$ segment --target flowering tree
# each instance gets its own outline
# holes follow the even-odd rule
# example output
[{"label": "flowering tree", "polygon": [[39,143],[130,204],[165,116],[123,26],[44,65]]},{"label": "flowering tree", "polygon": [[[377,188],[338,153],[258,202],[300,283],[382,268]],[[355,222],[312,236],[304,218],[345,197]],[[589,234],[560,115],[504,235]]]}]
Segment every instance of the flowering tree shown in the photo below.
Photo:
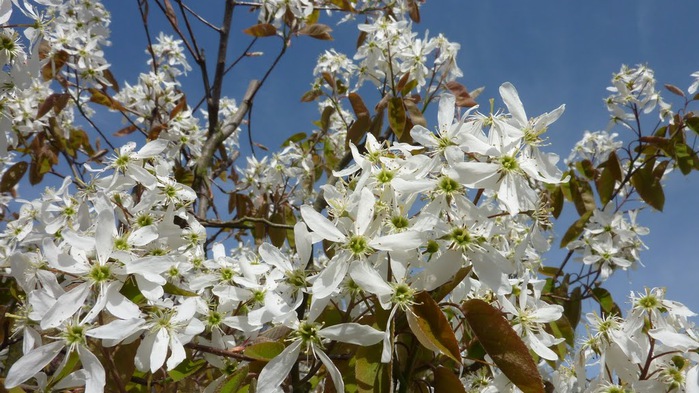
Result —
[{"label": "flowering tree", "polygon": [[[0,239],[2,372],[5,389],[13,392],[82,389],[87,392],[203,391],[208,392],[340,391],[361,392],[545,392],[699,392],[699,336],[690,318],[696,314],[655,288],[631,295],[632,309],[621,311],[603,285],[613,273],[638,266],[647,229],[636,222],[640,210],[664,208],[663,177],[673,170],[687,175],[699,167],[694,141],[699,119],[691,110],[698,98],[699,72],[687,90],[665,85],[680,103],[674,110],[656,87],[653,71],[645,66],[623,67],[613,77],[607,102],[615,132],[586,133],[563,165],[545,146],[545,133],[564,111],[564,105],[535,117],[528,116],[513,84],[499,86],[500,101],[478,106],[478,93],[458,84],[457,43],[417,33],[422,0],[299,0],[225,1],[215,22],[196,9],[213,6],[178,0],[135,1],[146,32],[150,71],[120,84],[101,48],[109,44],[109,13],[97,0],[0,0],[0,112],[0,193],[4,228]],[[293,41],[306,37],[329,41],[336,21],[358,24],[357,52],[348,56],[329,48],[319,56],[310,89],[300,100],[319,106],[318,128],[289,136],[275,155],[241,157],[239,137],[251,123],[251,106]],[[231,70],[258,54],[254,45],[269,39],[281,43],[270,65],[237,101],[221,94]],[[227,47],[232,34],[243,29],[251,44],[236,56]],[[118,112],[125,125],[105,130],[95,118]],[[244,26],[232,25],[235,10],[253,11],[258,21]],[[553,246],[568,250],[561,262],[544,265],[542,256]],[[552,232],[565,204],[575,211],[576,221]],[[202,35],[214,33],[217,39],[215,56],[204,57]],[[183,80],[200,80],[203,98],[185,93]],[[155,13],[165,15],[168,33],[153,34]],[[582,303],[591,298],[600,308],[583,316]],[[39,195],[34,186],[61,179]],[[425,118],[427,107],[437,107],[436,119]]]}]

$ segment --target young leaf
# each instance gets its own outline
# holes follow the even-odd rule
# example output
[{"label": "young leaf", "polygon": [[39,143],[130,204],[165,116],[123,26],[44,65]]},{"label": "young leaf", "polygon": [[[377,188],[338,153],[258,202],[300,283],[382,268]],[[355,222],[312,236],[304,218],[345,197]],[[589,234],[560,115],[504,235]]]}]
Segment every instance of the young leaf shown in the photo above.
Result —
[{"label": "young leaf", "polygon": [[456,98],[456,106],[463,107],[472,107],[477,105],[476,101],[474,100],[468,92],[465,86],[462,85],[455,81],[451,81],[446,83],[446,87]]},{"label": "young leaf", "polygon": [[389,100],[388,106],[389,110],[388,114],[389,124],[396,137],[400,140],[403,134],[406,122],[406,114],[402,99],[398,97],[394,97]]},{"label": "young leaf", "polygon": [[444,314],[437,304],[427,292],[422,291],[415,295],[415,303],[406,314],[409,325],[418,340],[424,346],[429,349],[437,351],[452,359],[458,363],[461,363],[461,357],[458,342],[450,325]]},{"label": "young leaf", "polygon": [[256,37],[263,37],[272,36],[276,34],[277,30],[275,26],[271,24],[265,23],[260,23],[262,24],[257,24],[250,27],[244,30],[243,29],[243,33]]},{"label": "young leaf", "polygon": [[392,381],[391,374],[392,363],[381,363],[382,343],[370,346],[360,346],[355,353],[355,374],[357,389],[357,393],[369,393],[373,392],[382,393],[388,393],[393,391],[391,384]]},{"label": "young leaf", "polygon": [[0,192],[10,192],[13,188],[21,179],[26,172],[28,165],[25,161],[21,161],[16,163],[5,172],[0,180]]},{"label": "young leaf", "polygon": [[323,40],[334,40],[331,34],[332,30],[330,27],[324,24],[315,23],[315,24],[306,25],[297,32],[302,35],[306,35],[316,39]]},{"label": "young leaf", "polygon": [[567,244],[579,237],[582,233],[589,219],[592,215],[593,211],[589,211],[583,214],[577,221],[570,226],[566,232],[561,240],[560,244],[560,248],[564,248]]},{"label": "young leaf", "polygon": [[195,373],[205,365],[207,364],[206,360],[202,359],[194,360],[189,359],[185,359],[176,367],[168,372],[169,375],[175,383],[186,378]]},{"label": "young leaf", "polygon": [[467,321],[479,341],[487,353],[510,381],[525,393],[544,393],[544,385],[536,365],[527,347],[499,310],[495,309],[491,305],[480,299],[472,299],[465,302],[462,308]]}]

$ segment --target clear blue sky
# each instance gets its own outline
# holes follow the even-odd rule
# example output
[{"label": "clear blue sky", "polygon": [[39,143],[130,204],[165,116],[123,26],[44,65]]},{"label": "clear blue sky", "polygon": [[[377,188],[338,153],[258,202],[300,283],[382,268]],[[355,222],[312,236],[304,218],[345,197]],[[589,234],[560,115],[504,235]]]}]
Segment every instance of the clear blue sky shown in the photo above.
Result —
[{"label": "clear blue sky", "polygon": [[[470,88],[485,86],[482,102],[493,96],[497,98],[497,88],[503,81],[510,81],[517,87],[528,115],[534,116],[566,103],[565,115],[549,130],[552,149],[564,158],[584,131],[606,129],[608,115],[603,103],[612,73],[618,71],[621,65],[644,63],[654,69],[659,83],[672,83],[684,89],[692,82],[688,74],[699,70],[699,51],[696,46],[696,31],[699,3],[695,0],[655,1],[645,0],[603,1],[489,1],[429,0],[422,9],[423,21],[414,31],[430,30],[430,36],[442,32],[451,40],[461,44],[459,64],[464,72],[461,82]],[[629,290],[641,291],[644,286],[667,286],[669,298],[682,302],[699,313],[699,251],[697,253],[699,173],[693,173],[687,179],[680,175],[672,176],[665,182],[666,206],[663,214],[647,211],[641,214],[640,222],[652,230],[644,239],[650,249],[641,255],[646,268],[627,274],[621,272],[607,285],[624,311]],[[299,103],[299,98],[309,87],[313,65],[323,49],[336,48],[351,55],[357,32],[348,25],[334,26],[336,41],[321,42],[306,38],[294,40],[290,51],[254,103],[254,139],[274,149],[289,135],[314,128],[310,122],[318,117],[315,105]],[[113,13],[113,47],[107,52],[118,79],[135,81],[136,72],[145,68],[143,31],[135,2],[104,1]],[[249,79],[261,77],[259,70],[271,61],[273,46],[262,45],[267,56],[254,59],[235,71],[235,76],[226,87],[226,95],[240,99]],[[249,16],[239,12],[234,18],[234,30],[239,31],[255,22]],[[211,10],[204,11],[214,22],[219,23],[221,2],[212,2]],[[237,35],[231,45],[234,54],[247,44],[247,38]],[[213,61],[215,48],[211,39],[207,53]],[[558,264],[561,255],[552,254],[549,258],[551,264]],[[560,223],[557,231],[564,232],[569,222]],[[195,79],[185,85],[186,89],[200,82]],[[153,8],[150,17],[162,19]],[[195,102],[196,94],[189,94],[190,105]],[[428,116],[428,121],[433,123],[437,118]]]}]

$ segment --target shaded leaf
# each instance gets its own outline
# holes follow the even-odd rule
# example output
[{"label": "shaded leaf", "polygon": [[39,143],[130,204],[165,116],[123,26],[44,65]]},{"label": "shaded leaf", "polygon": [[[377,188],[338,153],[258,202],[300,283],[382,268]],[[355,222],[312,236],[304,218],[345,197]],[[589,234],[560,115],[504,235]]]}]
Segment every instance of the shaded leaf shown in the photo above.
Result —
[{"label": "shaded leaf", "polygon": [[487,353],[510,381],[525,393],[544,393],[544,386],[536,364],[531,356],[527,347],[501,312],[482,300],[478,299],[472,299],[465,302],[462,308],[467,321],[479,341]]},{"label": "shaded leaf", "polygon": [[402,99],[398,97],[394,97],[389,100],[388,105],[389,110],[388,115],[389,125],[396,136],[400,141],[403,134],[406,122],[406,114]]},{"label": "shaded leaf", "polygon": [[423,114],[412,100],[406,98],[403,102],[413,124],[414,125],[419,125],[427,128],[427,122]]},{"label": "shaded leaf", "polygon": [[186,378],[190,376],[195,373],[208,363],[205,359],[192,360],[192,359],[187,358],[178,365],[178,366],[173,369],[168,371],[168,375],[169,375],[175,383]]},{"label": "shaded leaf", "polygon": [[55,114],[59,114],[65,107],[71,95],[64,93],[55,93],[48,96],[39,106],[36,117],[38,119],[42,117],[46,114],[53,108]]},{"label": "shaded leaf", "polygon": [[574,330],[577,326],[580,320],[582,309],[582,302],[581,287],[575,287],[569,295],[569,299],[564,302],[563,305],[564,309],[563,313],[566,317],[573,329]]},{"label": "shaded leaf", "polygon": [[593,299],[599,304],[603,312],[607,314],[614,314],[621,315],[620,309],[613,299],[611,293],[607,290],[601,287],[597,287],[592,290]]},{"label": "shaded leaf", "polygon": [[434,381],[433,385],[435,393],[457,393],[461,392],[466,393],[466,391],[463,384],[458,377],[452,370],[445,367],[439,366],[434,371]]},{"label": "shaded leaf", "polygon": [[346,135],[346,147],[350,142],[356,145],[359,143],[369,130],[371,126],[371,121],[370,116],[367,115],[358,117],[356,121],[352,123]]},{"label": "shaded leaf", "polygon": [[331,34],[332,30],[330,27],[324,24],[315,23],[315,24],[306,25],[297,32],[302,35],[306,35],[316,39],[323,40],[334,40]]},{"label": "shaded leaf", "polygon": [[411,20],[416,23],[420,23],[421,17],[420,19],[419,7],[416,0],[408,0],[409,15]]},{"label": "shaded leaf", "polygon": [[110,83],[113,90],[119,93],[120,89],[118,82],[111,71],[108,69],[106,69],[102,71],[102,73],[103,77]]},{"label": "shaded leaf", "polygon": [[[268,235],[272,244],[276,247],[281,248],[286,240],[286,234],[287,230],[283,228],[275,227],[268,227],[267,229]],[[281,212],[275,212],[270,218],[271,221],[276,224],[286,224],[285,218]]]},{"label": "shaded leaf", "polygon": [[613,174],[611,169],[609,167],[605,167],[602,171],[601,175],[595,180],[596,189],[600,199],[602,206],[604,206],[612,199],[616,185],[616,181]]},{"label": "shaded leaf", "polygon": [[276,341],[269,341],[267,342],[260,342],[249,346],[244,350],[244,355],[253,359],[267,362],[271,360],[280,354],[285,348],[284,344],[280,342]]},{"label": "shaded leaf", "polygon": [[90,88],[88,89],[91,94],[90,101],[107,107],[114,110],[120,111],[125,108],[117,101],[105,93],[95,88]]},{"label": "shaded leaf", "polygon": [[314,89],[306,92],[301,98],[301,102],[311,102],[315,100],[317,98],[323,95],[323,94],[322,90],[318,89]]},{"label": "shaded leaf", "polygon": [[163,288],[164,292],[173,295],[189,297],[195,297],[199,296],[196,293],[182,289],[173,284],[169,282],[168,282],[163,285]]},{"label": "shaded leaf", "polygon": [[588,181],[580,179],[575,176],[571,176],[569,183],[571,196],[574,204],[579,215],[583,215],[587,212],[595,210],[596,206],[592,189]]},{"label": "shaded leaf", "polygon": [[291,136],[284,141],[281,146],[284,147],[288,146],[292,143],[297,143],[303,140],[307,137],[307,134],[303,132],[299,132]]},{"label": "shaded leaf", "polygon": [[348,98],[355,114],[358,118],[362,116],[370,116],[370,113],[359,94],[353,92],[348,94]]},{"label": "shaded leaf", "polygon": [[243,33],[256,37],[263,37],[272,36],[276,34],[277,30],[275,26],[271,24],[267,23],[260,23],[262,24],[257,24],[250,27],[244,30],[243,29]]},{"label": "shaded leaf", "polygon": [[355,354],[355,375],[358,393],[389,393],[393,391],[391,384],[391,369],[392,363],[381,363],[382,343],[370,346],[362,346],[358,348]]},{"label": "shaded leaf", "polygon": [[655,159],[648,161],[633,174],[631,178],[631,183],[635,188],[640,197],[649,205],[662,212],[665,200],[664,192],[660,183],[660,179],[653,175]]},{"label": "shaded leaf", "polygon": [[234,393],[239,392],[249,372],[249,368],[246,364],[245,366],[239,368],[225,379],[213,393]]},{"label": "shaded leaf", "polygon": [[560,244],[560,248],[564,248],[567,244],[576,239],[582,234],[585,227],[588,221],[592,215],[594,211],[589,211],[583,214],[577,221],[570,226],[566,232],[561,240]]},{"label": "shaded leaf", "polygon": [[163,0],[165,10],[165,14],[167,18],[173,27],[177,27],[178,25],[176,14],[171,4],[170,0]]},{"label": "shaded leaf", "polygon": [[456,106],[461,107],[472,107],[477,105],[476,101],[471,97],[466,88],[466,87],[455,81],[451,81],[446,83],[446,87],[456,98]]},{"label": "shaded leaf", "polygon": [[7,169],[0,180],[0,192],[10,192],[14,187],[19,182],[26,172],[28,168],[28,164],[24,161],[20,161],[11,166],[9,169]]},{"label": "shaded leaf", "polygon": [[455,336],[453,330],[446,317],[438,305],[427,292],[423,291],[416,294],[414,298],[415,303],[410,308],[409,312],[406,312],[407,319],[411,329],[420,343],[428,349],[435,350],[461,364],[461,356],[458,341]]},{"label": "shaded leaf", "polygon": [[45,81],[53,79],[58,73],[61,69],[66,63],[69,58],[69,54],[63,50],[61,50],[53,54],[50,61],[47,62],[42,68],[42,76]]},{"label": "shaded leaf", "polygon": [[466,278],[472,269],[472,265],[466,266],[468,267],[463,267],[458,271],[456,273],[450,281],[442,285],[436,289],[432,291],[432,298],[437,302],[442,301],[446,296],[452,292],[452,290]]}]

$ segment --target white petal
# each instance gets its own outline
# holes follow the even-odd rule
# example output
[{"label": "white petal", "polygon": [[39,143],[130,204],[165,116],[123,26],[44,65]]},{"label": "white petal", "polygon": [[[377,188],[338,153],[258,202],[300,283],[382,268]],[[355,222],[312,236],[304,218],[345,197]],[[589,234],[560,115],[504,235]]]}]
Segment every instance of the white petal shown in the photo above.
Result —
[{"label": "white petal", "polygon": [[321,272],[316,278],[313,284],[312,291],[313,295],[320,298],[324,298],[332,294],[338,287],[347,274],[348,268],[348,262],[345,261],[339,258],[335,258],[329,262],[327,266]]},{"label": "white petal", "polygon": [[521,127],[527,125],[528,121],[527,117],[517,91],[513,85],[509,82],[505,82],[500,86],[499,91],[502,98],[509,111]]},{"label": "white petal", "polygon": [[63,341],[57,341],[52,343],[42,346],[33,350],[19,359],[12,365],[4,382],[5,388],[9,389],[19,385],[31,378],[40,371],[56,357],[64,347]]},{"label": "white petal", "polygon": [[114,220],[114,214],[112,211],[102,210],[98,215],[95,233],[95,246],[98,260],[101,265],[104,265],[107,261],[112,252],[114,244],[113,236],[115,231]]},{"label": "white petal", "polygon": [[649,331],[649,335],[655,339],[659,340],[667,346],[684,352],[685,351],[691,350],[699,348],[699,342],[684,334],[673,332],[667,329],[653,329]]},{"label": "white petal", "polygon": [[136,153],[131,156],[138,159],[149,158],[159,154],[167,148],[169,141],[164,139],[157,139],[149,142],[145,145]]},{"label": "white petal", "polygon": [[502,295],[510,293],[511,287],[506,275],[498,268],[496,264],[486,258],[478,253],[472,253],[471,263],[472,262],[474,272],[478,275],[478,280],[495,292]]},{"label": "white petal", "polygon": [[[259,253],[261,258],[267,263],[271,265],[284,272],[294,270],[291,264],[285,256],[279,250],[279,249],[268,243],[263,243],[259,248]],[[301,225],[305,227],[302,223]]]},{"label": "white petal", "polygon": [[128,242],[133,245],[139,247],[144,246],[156,240],[159,236],[157,229],[154,225],[148,225],[140,228],[131,233],[128,238]]},{"label": "white petal", "polygon": [[272,392],[276,390],[286,378],[291,369],[296,362],[300,352],[302,342],[299,340],[294,342],[286,348],[276,357],[269,362],[261,371],[258,378],[257,391],[262,392]]},{"label": "white petal", "polygon": [[423,146],[428,147],[437,147],[438,145],[437,140],[434,134],[430,131],[424,127],[419,125],[415,125],[410,132],[411,137],[418,143]]},{"label": "white petal", "polygon": [[58,326],[62,322],[76,313],[84,304],[86,299],[90,292],[91,284],[86,282],[73,288],[71,291],[67,292],[57,299],[55,304],[51,308],[43,317],[40,325],[42,329],[46,329]]},{"label": "white petal", "polygon": [[0,0],[0,24],[4,24],[8,22],[10,18],[12,11],[12,5],[11,0]]},{"label": "white petal", "polygon": [[181,362],[185,360],[187,356],[183,346],[179,339],[175,336],[171,336],[170,341],[170,346],[171,354],[167,361],[167,370],[171,370],[178,366]]},{"label": "white petal", "polygon": [[108,287],[107,294],[107,301],[106,308],[110,313],[119,318],[127,319],[138,316],[140,314],[140,310],[138,306],[119,292],[122,286],[120,282],[114,282]]},{"label": "white petal", "polygon": [[443,134],[447,132],[453,123],[455,110],[455,96],[451,94],[443,94],[440,98],[438,110],[438,126],[441,134]]},{"label": "white petal", "polygon": [[377,271],[366,263],[357,261],[351,264],[350,275],[357,285],[358,285],[363,289],[380,297],[386,295],[393,293],[393,289],[391,287],[381,276]]},{"label": "white petal", "polygon": [[77,350],[83,369],[85,369],[87,373],[87,377],[85,383],[85,393],[102,393],[106,382],[105,371],[98,358],[83,346],[78,346]]},{"label": "white petal", "polygon": [[337,242],[341,242],[346,240],[346,236],[331,222],[325,217],[309,206],[305,205],[300,208],[303,219],[310,229],[325,239]]},{"label": "white petal", "polygon": [[306,263],[310,259],[312,252],[312,241],[310,233],[307,228],[305,224],[301,222],[297,222],[294,228],[295,246],[296,244],[297,253],[299,258],[302,263]]},{"label": "white petal", "polygon": [[365,233],[370,224],[373,219],[374,212],[375,198],[372,192],[367,188],[363,188],[361,191],[360,199],[358,203],[358,207],[357,216],[355,220],[355,234],[361,235]]},{"label": "white petal", "polygon": [[150,360],[150,371],[154,373],[164,364],[167,354],[170,339],[170,335],[165,328],[161,328],[154,334],[150,334],[153,338],[153,342],[151,351],[148,355]]},{"label": "white petal", "polygon": [[330,374],[337,392],[345,392],[344,383],[340,372],[329,357],[321,350],[314,350],[315,354],[320,358],[321,362],[325,365],[326,369]]},{"label": "white petal", "polygon": [[145,320],[138,318],[132,318],[130,319],[117,319],[105,325],[100,326],[96,328],[88,330],[85,334],[87,336],[99,339],[118,340],[122,340],[126,338],[141,329],[141,327],[145,324]]},{"label": "white petal", "polygon": [[326,338],[347,343],[365,346],[376,344],[383,339],[384,333],[369,326],[356,323],[344,323],[324,328],[318,332],[319,335]]},{"label": "white petal", "polygon": [[699,393],[699,365],[695,365],[694,367],[690,368],[687,372],[685,379],[686,387],[685,393]]},{"label": "white petal", "polygon": [[437,258],[426,263],[425,269],[419,273],[413,286],[415,288],[430,291],[438,287],[451,279],[456,272],[463,266],[463,259],[461,253],[453,250],[447,250]]},{"label": "white petal", "polygon": [[545,346],[534,334],[530,334],[528,340],[532,350],[536,353],[541,357],[545,359],[555,361],[559,359],[555,352]]},{"label": "white petal", "polygon": [[377,250],[392,251],[403,251],[419,247],[423,242],[423,237],[422,233],[414,231],[407,231],[399,233],[384,236],[373,239],[369,242],[369,246]]}]

